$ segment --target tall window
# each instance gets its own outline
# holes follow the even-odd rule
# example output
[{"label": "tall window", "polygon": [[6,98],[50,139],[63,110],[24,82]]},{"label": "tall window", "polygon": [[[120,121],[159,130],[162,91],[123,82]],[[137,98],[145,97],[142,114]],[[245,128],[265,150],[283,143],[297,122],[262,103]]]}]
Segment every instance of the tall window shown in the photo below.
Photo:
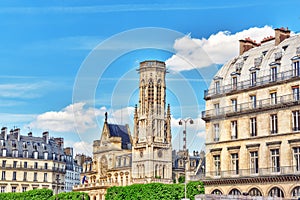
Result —
[{"label": "tall window", "polygon": [[12,153],[12,157],[18,157],[18,150],[13,150]]},{"label": "tall window", "polygon": [[297,111],[293,111],[292,114],[292,119],[293,117],[292,123],[293,127],[293,131],[300,131],[300,112],[299,110]]},{"label": "tall window", "polygon": [[157,87],[157,110],[158,114],[161,114],[161,87],[162,89],[161,84],[159,79]]},{"label": "tall window", "polygon": [[5,168],[6,166],[6,160],[2,160],[2,168]]},{"label": "tall window", "polygon": [[275,134],[278,133],[278,125],[277,114],[274,114],[270,116],[270,130],[271,134]]},{"label": "tall window", "polygon": [[300,100],[299,95],[299,86],[294,86],[292,87],[293,97],[294,102],[295,101],[299,101]]},{"label": "tall window", "polygon": [[1,192],[0,190],[1,193],[5,193],[6,189],[6,186],[1,186]]},{"label": "tall window", "polygon": [[149,106],[151,104],[153,107],[154,99],[154,88],[152,80],[149,81],[148,90],[148,100]]},{"label": "tall window", "polygon": [[44,169],[48,169],[48,163],[44,163]]},{"label": "tall window", "polygon": [[292,195],[290,195],[296,199],[300,196],[300,186],[296,186],[292,191]]},{"label": "tall window", "polygon": [[272,65],[271,70],[270,74],[271,72],[270,77],[271,75],[270,79],[272,79],[269,81],[273,82],[277,80],[277,66],[273,66]]},{"label": "tall window", "polygon": [[13,168],[16,168],[17,166],[17,161],[13,161]]},{"label": "tall window", "polygon": [[1,180],[6,180],[6,171],[2,171],[2,175]]},{"label": "tall window", "polygon": [[238,155],[237,153],[233,153],[232,155],[231,153],[231,166],[232,174],[239,174],[239,160]]},{"label": "tall window", "polygon": [[282,197],[283,198],[284,197],[284,193],[283,192],[280,188],[276,187],[274,187],[269,191],[268,196],[273,197]]},{"label": "tall window", "polygon": [[12,186],[12,191],[14,194],[17,190],[17,187],[16,186]]},{"label": "tall window", "polygon": [[27,191],[27,187],[23,186],[22,188],[22,192],[26,192]]},{"label": "tall window", "polygon": [[219,103],[216,103],[215,105],[214,103],[215,115],[219,115],[220,114],[219,111],[220,107],[219,109]]},{"label": "tall window", "polygon": [[23,181],[27,181],[27,172],[24,172],[23,177]]},{"label": "tall window", "polygon": [[271,154],[271,164],[272,172],[280,172],[280,160],[279,149],[272,149],[270,150]]},{"label": "tall window", "polygon": [[250,98],[251,104],[251,108],[256,108],[256,95],[251,95]]},{"label": "tall window", "polygon": [[257,122],[256,117],[252,117],[254,118],[250,118],[250,135],[253,136],[257,136]]},{"label": "tall window", "polygon": [[23,158],[28,158],[28,151],[26,150],[24,151],[23,152]]},{"label": "tall window", "polygon": [[220,155],[214,155],[213,158],[214,156],[214,160],[215,172],[215,176],[220,176],[221,172],[221,164]]},{"label": "tall window", "polygon": [[250,170],[251,174],[257,174],[258,172],[259,167],[258,162],[258,151],[252,151],[254,152],[250,152]]},{"label": "tall window", "polygon": [[220,93],[220,81],[216,81],[215,84],[215,93],[218,94]]},{"label": "tall window", "polygon": [[295,61],[297,62],[293,62],[293,76],[300,76],[300,70],[299,61]]},{"label": "tall window", "polygon": [[37,169],[38,167],[38,162],[34,162],[34,168]]},{"label": "tall window", "polygon": [[300,147],[296,147],[294,148],[293,149],[294,163],[295,169],[296,171],[300,171]]},{"label": "tall window", "polygon": [[231,121],[231,138],[233,139],[237,139],[238,135],[237,121]]},{"label": "tall window", "polygon": [[232,77],[232,89],[235,90],[237,89],[237,77]]},{"label": "tall window", "polygon": [[2,156],[5,157],[6,157],[7,150],[6,149],[2,149]]},{"label": "tall window", "polygon": [[237,99],[231,99],[232,109],[233,112],[237,112]]},{"label": "tall window", "polygon": [[27,161],[25,161],[24,164],[24,168],[27,168]]},{"label": "tall window", "polygon": [[251,86],[255,86],[256,84],[256,80],[257,82],[256,78],[257,76],[256,75],[256,71],[252,71],[254,72],[251,72],[250,77],[250,82]]},{"label": "tall window", "polygon": [[277,92],[271,92],[270,95],[270,104],[272,105],[277,104]]},{"label": "tall window", "polygon": [[34,176],[33,181],[37,181],[37,172],[34,172]]},{"label": "tall window", "polygon": [[47,173],[44,173],[44,182],[47,182]]},{"label": "tall window", "polygon": [[16,180],[16,172],[13,172],[12,180]]},{"label": "tall window", "polygon": [[219,124],[214,124],[214,141],[217,141],[215,142],[219,141],[220,137],[220,135]]}]

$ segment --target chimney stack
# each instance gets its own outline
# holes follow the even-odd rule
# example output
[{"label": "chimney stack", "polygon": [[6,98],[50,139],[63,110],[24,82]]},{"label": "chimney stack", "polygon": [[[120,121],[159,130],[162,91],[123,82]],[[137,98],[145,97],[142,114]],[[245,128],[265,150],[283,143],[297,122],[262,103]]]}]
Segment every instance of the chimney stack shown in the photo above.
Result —
[{"label": "chimney stack", "polygon": [[73,148],[71,147],[67,147],[64,149],[64,153],[69,156],[72,156],[73,158]]},{"label": "chimney stack", "polygon": [[49,140],[49,132],[47,131],[45,132],[43,132],[42,136],[45,143],[48,144]]},{"label": "chimney stack", "polygon": [[3,127],[1,130],[1,134],[3,135],[5,141],[6,139],[7,141],[7,127]]},{"label": "chimney stack", "polygon": [[282,41],[290,37],[290,33],[291,31],[287,29],[289,28],[283,28],[283,27],[281,28],[276,28],[275,31],[275,46],[279,45]]},{"label": "chimney stack", "polygon": [[251,48],[259,46],[259,44],[255,43],[257,42],[253,40],[248,37],[248,38],[243,39],[245,40],[239,40],[240,44],[240,54],[238,55],[242,55],[245,52],[251,49]]},{"label": "chimney stack", "polygon": [[55,141],[57,145],[61,148],[65,147],[64,146],[64,139],[62,138],[54,138]]},{"label": "chimney stack", "polygon": [[15,129],[14,129],[13,133],[14,137],[18,140],[16,141],[20,141],[20,130],[21,129],[17,128]]}]

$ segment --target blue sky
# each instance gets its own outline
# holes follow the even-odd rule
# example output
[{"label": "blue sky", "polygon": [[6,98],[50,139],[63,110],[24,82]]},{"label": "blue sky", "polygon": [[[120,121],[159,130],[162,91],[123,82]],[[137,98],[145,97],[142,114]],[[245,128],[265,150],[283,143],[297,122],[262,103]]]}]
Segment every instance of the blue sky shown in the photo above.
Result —
[{"label": "blue sky", "polygon": [[1,0],[0,6],[0,125],[12,128],[16,126],[21,128],[23,135],[30,130],[37,136],[47,129],[53,137],[64,137],[66,146],[74,146],[76,152],[90,151],[93,140],[99,139],[103,121],[104,112],[109,112],[109,120],[113,123],[128,123],[132,129],[132,110],[137,101],[138,75],[136,71],[139,62],[148,59],[154,59],[166,61],[169,71],[167,78],[167,102],[171,104],[171,109],[173,116],[173,147],[177,149],[182,145],[182,130],[177,124],[180,118],[193,117],[197,123],[188,129],[188,147],[192,150],[201,150],[204,146],[204,125],[200,118],[201,111],[205,109],[203,98],[203,90],[207,88],[211,78],[218,68],[228,60],[237,55],[238,49],[238,40],[250,36],[258,41],[262,38],[273,34],[272,28],[287,27],[295,33],[300,33],[300,15],[298,10],[300,2],[295,0],[278,2],[263,0],[259,2],[247,1],[150,1],[86,1],[79,0],[65,1],[32,1]]}]

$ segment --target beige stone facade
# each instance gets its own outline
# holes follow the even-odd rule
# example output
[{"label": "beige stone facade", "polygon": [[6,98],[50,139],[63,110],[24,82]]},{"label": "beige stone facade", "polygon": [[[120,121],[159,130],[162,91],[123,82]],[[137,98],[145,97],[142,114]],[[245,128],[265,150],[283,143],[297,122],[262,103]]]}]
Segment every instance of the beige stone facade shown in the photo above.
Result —
[{"label": "beige stone facade", "polygon": [[259,45],[249,38],[240,41],[241,46],[240,55],[230,61],[221,68],[214,78],[209,89],[205,94],[206,104],[206,111],[201,114],[206,123],[206,167],[205,190],[206,194],[214,194],[235,195],[248,194],[252,196],[265,196],[291,198],[297,198],[300,194],[300,103],[299,95],[300,73],[300,35],[291,36],[288,29],[275,29],[275,38],[271,37],[265,38]]},{"label": "beige stone facade", "polygon": [[8,134],[6,126],[1,129],[0,140],[0,164],[1,168],[0,181],[0,192],[22,192],[34,189],[40,189],[44,188],[51,189],[56,193],[63,192],[65,188],[65,175],[66,163],[63,148],[63,138],[49,138],[49,132],[44,132],[42,137],[34,137],[31,132],[26,136],[20,135],[20,129],[12,129]]}]

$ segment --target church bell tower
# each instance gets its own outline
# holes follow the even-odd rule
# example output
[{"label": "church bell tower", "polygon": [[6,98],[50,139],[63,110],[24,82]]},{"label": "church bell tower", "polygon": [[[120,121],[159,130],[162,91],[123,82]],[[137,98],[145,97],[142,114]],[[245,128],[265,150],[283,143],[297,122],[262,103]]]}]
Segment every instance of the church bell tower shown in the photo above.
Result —
[{"label": "church bell tower", "polygon": [[134,183],[164,182],[164,183],[172,181],[172,156],[171,133],[171,121],[170,106],[166,107],[166,84],[165,80],[166,72],[166,67],[164,62],[158,61],[145,61],[140,63],[140,66],[138,70],[140,75],[139,84],[139,104],[135,106],[134,121],[134,132],[132,154],[132,177]]}]

